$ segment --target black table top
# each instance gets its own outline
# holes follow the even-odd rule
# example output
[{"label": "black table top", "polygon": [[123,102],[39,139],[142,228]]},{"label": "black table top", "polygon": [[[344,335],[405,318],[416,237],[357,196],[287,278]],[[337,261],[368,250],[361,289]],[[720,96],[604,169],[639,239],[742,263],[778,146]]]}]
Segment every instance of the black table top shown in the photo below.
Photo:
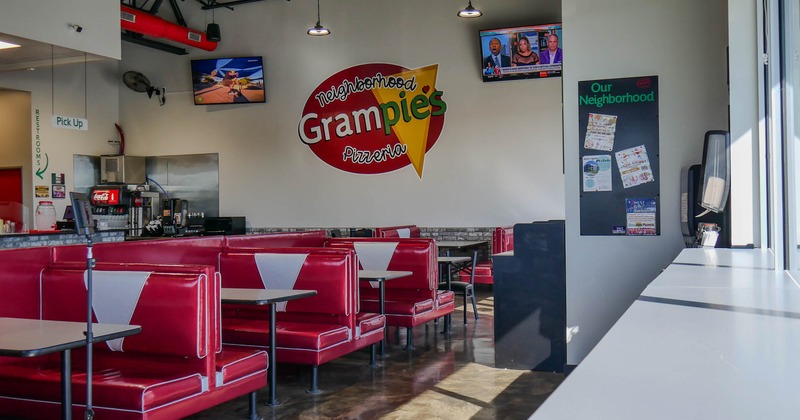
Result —
[{"label": "black table top", "polygon": [[436,241],[438,248],[454,248],[458,249],[465,248],[481,246],[481,245],[488,244],[488,241],[478,241],[456,240],[449,241]]},{"label": "black table top", "polygon": [[[25,357],[33,357],[76,348],[84,346],[86,342],[85,330],[88,325],[84,322],[79,322],[44,320],[16,318],[0,318],[0,355],[4,356]],[[93,344],[140,333],[142,327],[135,325],[103,324],[92,323]]]},{"label": "black table top", "polygon": [[461,263],[469,261],[471,261],[472,257],[460,256],[455,256],[451,257],[445,256],[439,256],[441,257],[437,257],[437,262],[441,264],[454,264]]},{"label": "black table top", "polygon": [[251,304],[256,305],[264,305],[288,301],[316,295],[318,291],[312,290],[292,290],[270,289],[227,288],[221,288],[221,303]]},{"label": "black table top", "polygon": [[377,270],[359,270],[359,281],[385,281],[409,276],[413,274],[411,271],[378,270]]}]

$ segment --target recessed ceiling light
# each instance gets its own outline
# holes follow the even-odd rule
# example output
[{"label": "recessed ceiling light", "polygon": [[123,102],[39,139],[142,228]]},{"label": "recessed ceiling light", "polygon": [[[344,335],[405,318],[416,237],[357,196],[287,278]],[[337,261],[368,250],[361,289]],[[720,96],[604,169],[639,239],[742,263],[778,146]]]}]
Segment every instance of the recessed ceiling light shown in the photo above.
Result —
[{"label": "recessed ceiling light", "polygon": [[16,44],[11,43],[3,42],[5,41],[0,41],[0,49],[3,49],[16,48],[21,46]]}]

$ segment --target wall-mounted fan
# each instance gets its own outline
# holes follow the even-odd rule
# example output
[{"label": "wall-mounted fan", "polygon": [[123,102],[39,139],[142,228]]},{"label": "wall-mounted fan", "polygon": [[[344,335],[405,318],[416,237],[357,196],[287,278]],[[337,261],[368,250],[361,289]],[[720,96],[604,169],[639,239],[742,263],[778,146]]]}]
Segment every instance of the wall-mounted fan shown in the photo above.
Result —
[{"label": "wall-mounted fan", "polygon": [[159,101],[160,105],[164,105],[166,100],[165,95],[165,88],[161,88],[153,87],[147,77],[140,72],[132,71],[128,71],[123,74],[123,81],[127,87],[136,92],[145,93],[150,97],[154,94],[156,95]]}]

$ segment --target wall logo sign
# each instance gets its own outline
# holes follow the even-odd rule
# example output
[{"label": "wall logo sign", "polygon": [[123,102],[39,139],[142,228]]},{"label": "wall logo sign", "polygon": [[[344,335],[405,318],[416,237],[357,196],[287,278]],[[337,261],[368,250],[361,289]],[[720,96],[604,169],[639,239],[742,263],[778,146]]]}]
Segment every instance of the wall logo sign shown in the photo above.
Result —
[{"label": "wall logo sign", "polygon": [[438,64],[415,69],[408,69],[398,65],[381,63],[371,63],[351,67],[332,75],[313,90],[306,102],[298,128],[299,137],[319,158],[330,165],[343,171],[360,174],[375,174],[391,172],[412,165],[421,180],[426,152],[436,143],[442,130],[447,106],[442,97],[444,93],[436,88]]}]

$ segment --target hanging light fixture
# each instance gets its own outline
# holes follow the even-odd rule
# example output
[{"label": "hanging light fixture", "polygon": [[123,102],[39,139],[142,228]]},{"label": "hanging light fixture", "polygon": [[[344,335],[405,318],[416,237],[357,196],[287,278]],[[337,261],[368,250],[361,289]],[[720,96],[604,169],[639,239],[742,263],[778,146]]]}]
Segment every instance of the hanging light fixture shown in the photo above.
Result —
[{"label": "hanging light fixture", "polygon": [[206,34],[206,38],[208,41],[217,42],[221,41],[221,33],[219,25],[215,23],[214,9],[212,9],[212,23],[207,24]]},{"label": "hanging light fixture", "polygon": [[464,9],[458,12],[458,16],[462,18],[476,18],[482,16],[482,12],[479,10],[474,8],[471,3],[471,0],[470,0],[467,7]]},{"label": "hanging light fixture", "polygon": [[307,34],[313,36],[325,36],[330,35],[331,31],[320,24],[320,9],[319,0],[317,0],[318,5],[318,9],[317,20],[316,25],[312,28],[308,28]]}]

